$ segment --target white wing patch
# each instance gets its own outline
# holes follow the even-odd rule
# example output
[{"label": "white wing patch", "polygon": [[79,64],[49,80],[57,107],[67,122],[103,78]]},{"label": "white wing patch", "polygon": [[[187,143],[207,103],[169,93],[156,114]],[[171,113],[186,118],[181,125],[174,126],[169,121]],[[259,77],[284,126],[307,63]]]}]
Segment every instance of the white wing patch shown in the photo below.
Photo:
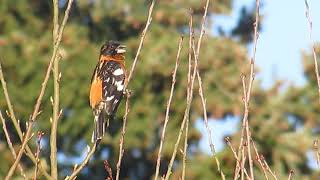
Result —
[{"label": "white wing patch", "polygon": [[123,74],[124,73],[122,69],[120,68],[116,69],[113,73],[113,75],[118,76]]},{"label": "white wing patch", "polygon": [[114,97],[114,95],[107,97],[106,101],[111,101]]}]

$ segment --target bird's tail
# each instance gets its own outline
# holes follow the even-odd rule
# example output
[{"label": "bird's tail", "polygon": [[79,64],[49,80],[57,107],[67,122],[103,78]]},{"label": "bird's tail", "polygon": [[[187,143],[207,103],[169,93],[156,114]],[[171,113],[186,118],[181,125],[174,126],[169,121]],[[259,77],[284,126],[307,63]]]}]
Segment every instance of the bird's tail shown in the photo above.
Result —
[{"label": "bird's tail", "polygon": [[92,137],[92,143],[99,143],[100,141],[103,137],[105,133],[106,115],[107,114],[103,111],[99,111],[101,112],[95,114],[94,117],[94,125],[95,123],[94,131]]}]

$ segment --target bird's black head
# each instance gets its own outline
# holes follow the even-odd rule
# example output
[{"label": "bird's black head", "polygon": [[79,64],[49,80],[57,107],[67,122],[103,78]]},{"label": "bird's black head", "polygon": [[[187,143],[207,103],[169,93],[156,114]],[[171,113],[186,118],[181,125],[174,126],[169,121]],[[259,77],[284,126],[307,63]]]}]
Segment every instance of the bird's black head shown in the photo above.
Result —
[{"label": "bird's black head", "polygon": [[107,42],[101,47],[101,49],[100,54],[103,55],[107,55],[111,56],[118,55],[123,55],[126,51],[126,46],[119,44],[121,43],[117,41],[113,41],[111,40]]}]

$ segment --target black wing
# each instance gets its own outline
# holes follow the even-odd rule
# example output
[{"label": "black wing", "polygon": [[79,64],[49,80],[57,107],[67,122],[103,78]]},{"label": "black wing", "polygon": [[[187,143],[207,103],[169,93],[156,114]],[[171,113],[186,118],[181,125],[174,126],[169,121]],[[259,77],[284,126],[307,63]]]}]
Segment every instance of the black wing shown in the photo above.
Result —
[{"label": "black wing", "polygon": [[125,79],[125,71],[121,66],[120,64],[114,61],[110,61],[108,62],[103,62],[103,63],[100,67],[98,75],[99,77],[102,81],[102,98],[104,102],[105,106],[104,109],[107,114],[111,116],[113,116],[116,112],[120,102],[123,96],[124,87]]}]

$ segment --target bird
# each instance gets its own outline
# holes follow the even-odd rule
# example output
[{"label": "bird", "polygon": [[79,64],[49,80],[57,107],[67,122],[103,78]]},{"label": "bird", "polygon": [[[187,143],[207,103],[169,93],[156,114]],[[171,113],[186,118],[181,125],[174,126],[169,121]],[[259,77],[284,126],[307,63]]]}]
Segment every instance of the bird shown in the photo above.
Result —
[{"label": "bird", "polygon": [[100,54],[98,62],[94,70],[91,80],[91,84],[89,96],[90,105],[92,109],[94,118],[94,130],[92,136],[92,143],[99,143],[103,137],[105,133],[106,123],[108,128],[109,122],[113,120],[125,91],[126,73],[125,64],[125,60],[126,46],[117,41],[110,40],[103,44],[100,50]]}]

